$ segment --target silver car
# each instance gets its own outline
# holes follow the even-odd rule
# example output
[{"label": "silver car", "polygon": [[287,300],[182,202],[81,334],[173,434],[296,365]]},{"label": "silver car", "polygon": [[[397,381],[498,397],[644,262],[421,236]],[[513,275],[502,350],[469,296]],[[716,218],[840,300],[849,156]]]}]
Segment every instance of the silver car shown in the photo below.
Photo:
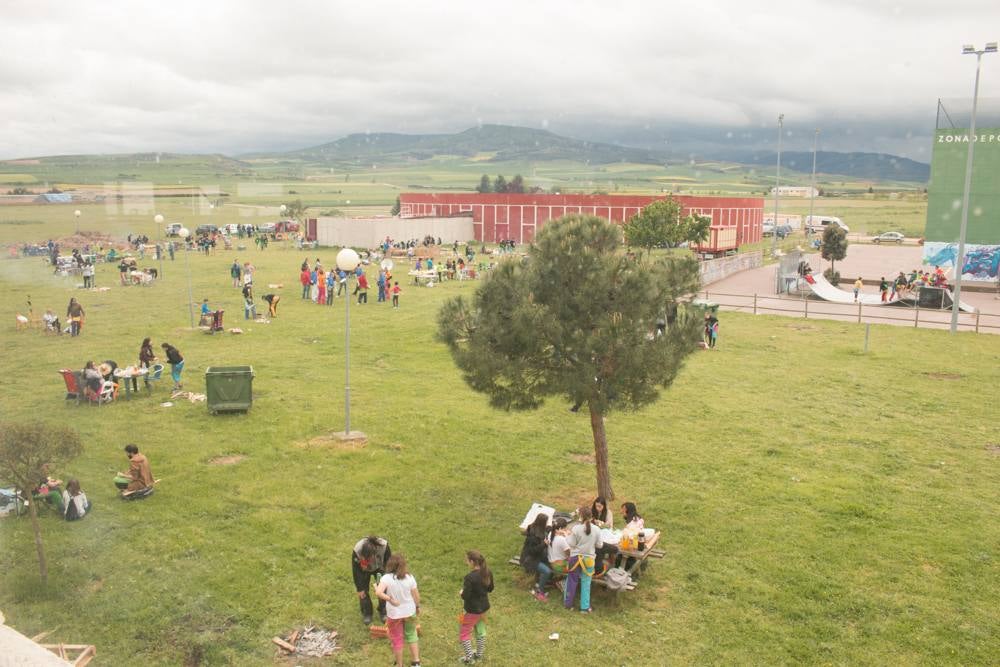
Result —
[{"label": "silver car", "polygon": [[904,239],[904,234],[897,232],[885,232],[873,238],[871,242],[875,244],[890,243],[894,243],[901,245]]}]

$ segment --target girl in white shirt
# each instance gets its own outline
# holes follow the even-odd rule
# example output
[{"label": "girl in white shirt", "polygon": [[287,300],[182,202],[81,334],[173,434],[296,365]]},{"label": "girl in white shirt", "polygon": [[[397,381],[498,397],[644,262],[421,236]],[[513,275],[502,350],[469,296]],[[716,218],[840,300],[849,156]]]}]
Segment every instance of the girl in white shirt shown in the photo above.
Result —
[{"label": "girl in white shirt", "polygon": [[410,574],[404,557],[400,554],[393,554],[386,564],[386,573],[382,577],[376,589],[377,598],[387,601],[387,627],[397,667],[403,667],[403,645],[408,643],[412,659],[411,667],[420,667],[418,636],[416,629],[416,616],[419,612],[420,599],[415,578]]}]

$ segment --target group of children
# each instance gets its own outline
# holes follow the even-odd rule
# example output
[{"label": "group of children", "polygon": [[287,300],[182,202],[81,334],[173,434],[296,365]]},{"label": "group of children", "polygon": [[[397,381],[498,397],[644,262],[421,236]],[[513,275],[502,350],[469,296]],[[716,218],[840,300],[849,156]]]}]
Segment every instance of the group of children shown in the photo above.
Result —
[{"label": "group of children", "polygon": [[[348,290],[349,274],[339,268],[326,271],[318,258],[311,269],[305,259],[300,268],[300,283],[302,287],[302,300],[311,300],[320,305],[332,305],[333,300]],[[398,308],[402,289],[397,281],[393,282],[390,268],[380,268],[376,282],[378,293],[377,302],[388,302],[390,295],[393,308]],[[363,266],[359,264],[354,273],[356,284],[352,296],[356,296],[359,305],[368,303],[369,280]],[[337,288],[334,293],[335,284]]]},{"label": "group of children", "polygon": [[[352,571],[365,625],[372,623],[373,604],[367,594],[372,577],[377,579],[375,594],[379,601],[378,610],[381,619],[385,624],[397,667],[403,667],[403,645],[408,646],[411,658],[411,667],[420,667],[419,626],[416,621],[420,608],[420,595],[416,580],[410,572],[405,557],[401,554],[393,554],[387,540],[373,535],[359,540],[352,552]],[[486,639],[485,618],[490,606],[489,595],[494,589],[493,577],[482,554],[474,549],[466,552],[466,563],[470,571],[464,578],[459,594],[463,602],[463,612],[459,618],[459,641],[462,648],[461,664],[471,664],[485,657]]]},{"label": "group of children", "polygon": [[[629,558],[623,558],[616,544],[605,544],[600,531],[614,529],[613,515],[604,498],[599,496],[588,506],[580,507],[576,512],[579,522],[570,527],[568,518],[539,514],[527,528],[520,558],[521,566],[530,574],[537,574],[538,579],[531,592],[541,603],[548,600],[546,588],[554,576],[566,576],[562,603],[566,609],[572,609],[578,587],[580,591],[580,612],[592,613],[590,597],[592,579],[605,575],[614,558],[615,566],[624,566],[627,570],[635,563]],[[646,527],[634,503],[626,502],[621,507],[624,520],[623,534],[639,534]]]},{"label": "group of children", "polygon": [[[944,271],[940,266],[935,266],[933,271],[928,271],[913,269],[908,277],[902,270],[891,282],[884,276],[880,277],[879,288],[880,295],[882,303],[892,301],[899,297],[910,294],[915,290],[926,286],[948,288],[948,281]],[[860,276],[854,284],[854,298],[857,302],[863,283]]]}]

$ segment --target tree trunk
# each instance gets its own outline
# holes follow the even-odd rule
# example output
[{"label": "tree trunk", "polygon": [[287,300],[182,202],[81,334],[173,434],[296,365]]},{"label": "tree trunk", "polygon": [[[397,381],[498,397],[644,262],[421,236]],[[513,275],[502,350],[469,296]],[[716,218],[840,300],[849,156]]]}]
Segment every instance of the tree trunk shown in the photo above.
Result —
[{"label": "tree trunk", "polygon": [[609,501],[614,499],[614,493],[611,485],[606,435],[603,412],[598,411],[591,402],[589,406],[594,445],[597,479],[598,495],[602,496]]},{"label": "tree trunk", "polygon": [[39,564],[41,581],[44,586],[47,582],[47,565],[43,545],[39,522],[38,521],[36,504],[38,500],[31,498],[29,505],[29,512],[34,533],[35,542]]}]

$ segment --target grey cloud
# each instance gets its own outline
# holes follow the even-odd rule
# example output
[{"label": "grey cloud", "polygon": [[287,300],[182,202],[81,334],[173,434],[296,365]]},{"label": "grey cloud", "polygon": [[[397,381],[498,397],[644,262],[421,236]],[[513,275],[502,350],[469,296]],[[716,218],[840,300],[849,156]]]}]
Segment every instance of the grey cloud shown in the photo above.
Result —
[{"label": "grey cloud", "polygon": [[[856,128],[841,134],[844,146],[880,143],[900,146],[931,133],[936,98],[969,96],[973,62],[959,53],[961,44],[1000,38],[988,30],[1000,24],[1000,5],[968,1],[847,2],[703,3],[509,2],[501,6],[478,3],[179,2],[163,3],[110,0],[100,3],[14,3],[6,11],[0,34],[8,55],[0,62],[0,158],[54,153],[141,150],[229,152],[304,146],[359,131],[457,131],[480,122],[509,122],[610,135],[622,128],[706,126],[736,132],[772,127],[780,111],[790,125]],[[1000,56],[984,60],[983,94],[1000,89]],[[912,138],[887,138],[875,127],[905,125]]]}]

